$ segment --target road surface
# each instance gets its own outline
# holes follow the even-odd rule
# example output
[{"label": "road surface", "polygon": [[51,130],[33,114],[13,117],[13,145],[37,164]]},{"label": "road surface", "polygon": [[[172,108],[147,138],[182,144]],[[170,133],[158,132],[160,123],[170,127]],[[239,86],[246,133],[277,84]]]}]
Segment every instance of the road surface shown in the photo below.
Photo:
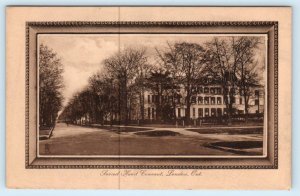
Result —
[{"label": "road surface", "polygon": [[[210,144],[218,142],[245,141],[262,141],[262,134],[238,134],[234,135],[222,134],[203,134],[191,131],[181,128],[157,128],[138,131],[122,131],[121,133],[103,128],[87,127],[72,125],[67,125],[64,123],[58,123],[54,129],[52,137],[49,139],[39,141],[39,154],[42,155],[238,155],[235,151],[217,148],[207,147]],[[150,132],[159,132],[162,131],[168,131],[175,134],[164,136],[157,136],[149,135]],[[262,148],[255,148],[253,153],[262,154]]]}]

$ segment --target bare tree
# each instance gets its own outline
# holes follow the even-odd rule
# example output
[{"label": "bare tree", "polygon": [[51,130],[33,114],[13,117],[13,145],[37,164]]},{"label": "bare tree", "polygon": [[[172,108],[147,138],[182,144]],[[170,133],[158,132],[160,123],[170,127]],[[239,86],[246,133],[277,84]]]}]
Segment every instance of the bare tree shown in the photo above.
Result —
[{"label": "bare tree", "polygon": [[129,87],[133,82],[132,81],[136,79],[138,75],[138,68],[146,63],[147,59],[145,54],[145,50],[140,50],[128,48],[124,50],[117,53],[104,61],[104,67],[109,75],[109,77],[113,78],[117,81],[118,85],[118,91],[119,112],[120,120],[127,124],[129,119],[129,103],[128,99]]},{"label": "bare tree", "polygon": [[[158,50],[156,47],[156,62],[153,62],[154,66],[147,64],[148,60],[144,49],[138,49],[128,48],[118,52],[103,61],[104,66],[101,71],[91,76],[89,82],[89,86],[74,97],[66,108],[66,113],[72,114],[72,119],[77,118],[88,113],[93,119],[102,123],[106,120],[110,119],[111,124],[115,120],[127,124],[135,114],[135,119],[144,121],[145,105],[144,94],[146,90],[151,90],[155,96],[156,120],[176,119],[176,108],[184,106],[186,110],[186,124],[188,125],[191,118],[191,106],[197,93],[198,86],[203,85],[203,81],[212,77],[221,82],[224,101],[228,117],[228,122],[231,123],[231,118],[235,110],[234,100],[238,92],[243,97],[245,102],[245,113],[248,114],[250,96],[253,91],[253,87],[258,85],[260,80],[259,67],[257,60],[258,46],[262,38],[247,36],[227,37],[215,37],[204,45],[204,47],[196,43],[179,42],[173,44],[167,43],[166,48]],[[178,97],[183,97],[180,102]]]},{"label": "bare tree", "polygon": [[251,97],[253,87],[258,86],[260,78],[259,77],[259,71],[263,71],[264,70],[259,70],[258,62],[255,58],[256,55],[258,51],[258,45],[262,43],[261,38],[257,37],[239,37],[233,44],[234,55],[236,55],[238,60],[237,61],[238,67],[237,71],[237,75],[239,79],[239,87],[240,95],[243,96],[245,105],[245,109],[246,119],[248,116],[249,103],[250,95]]},{"label": "bare tree", "polygon": [[[164,63],[165,69],[169,71],[174,79],[178,85],[182,85],[184,87],[186,95],[185,99],[186,115],[186,123],[189,124],[190,118],[190,110],[192,102],[192,98],[195,94],[199,81],[202,77],[205,66],[204,56],[205,52],[203,47],[201,45],[194,43],[181,42],[176,44],[172,45],[168,43],[168,49],[164,52],[159,54],[159,56]],[[176,93],[177,89],[173,92]]]},{"label": "bare tree", "polygon": [[147,79],[151,69],[153,69],[153,68],[150,64],[146,63],[142,63],[142,64],[138,66],[138,70],[136,79],[135,80],[136,94],[138,94],[139,100],[139,110],[141,121],[143,122],[145,118],[145,88],[147,84]]},{"label": "bare tree", "polygon": [[[233,113],[233,105],[235,100],[235,96],[242,85],[250,85],[245,83],[246,79],[246,73],[251,73],[248,70],[247,66],[252,63],[253,57],[255,53],[254,50],[257,46],[258,42],[258,39],[253,37],[227,37],[223,38],[216,37],[211,41],[206,44],[207,48],[206,56],[207,64],[210,66],[207,66],[207,71],[215,77],[220,78],[222,82],[223,95],[224,101],[226,105],[227,110],[229,119],[229,123],[231,123],[231,117]],[[245,104],[247,108],[249,104]],[[248,102],[245,98],[245,103]]]},{"label": "bare tree", "polygon": [[[229,120],[231,123],[232,108],[235,92],[236,79],[235,75],[237,66],[236,59],[234,59],[233,53],[230,41],[230,39],[222,38],[215,37],[212,41],[206,44],[207,48],[206,59],[209,66],[207,66],[207,71],[211,74],[216,78],[220,78],[222,85],[223,99],[227,109]],[[233,36],[231,39],[234,39]]]},{"label": "bare tree", "polygon": [[100,120],[100,121],[103,125],[105,118],[106,120],[109,116],[110,118],[110,122],[115,121],[114,116],[116,116],[118,103],[117,86],[116,81],[112,78],[108,77],[108,75],[104,72],[100,73],[97,73],[90,77],[89,82],[89,88],[91,89],[94,99],[94,114],[96,115],[96,119]]},{"label": "bare tree", "polygon": [[[156,119],[160,121],[165,118],[163,114],[165,114],[162,110],[166,109],[166,106],[170,100],[169,99],[169,91],[172,87],[171,88],[172,83],[170,75],[170,73],[160,68],[156,68],[151,71],[148,78],[147,79],[146,85],[148,89],[149,89],[154,93],[155,97],[154,104],[155,102],[156,114]],[[167,116],[172,116],[169,114],[167,114]]]}]

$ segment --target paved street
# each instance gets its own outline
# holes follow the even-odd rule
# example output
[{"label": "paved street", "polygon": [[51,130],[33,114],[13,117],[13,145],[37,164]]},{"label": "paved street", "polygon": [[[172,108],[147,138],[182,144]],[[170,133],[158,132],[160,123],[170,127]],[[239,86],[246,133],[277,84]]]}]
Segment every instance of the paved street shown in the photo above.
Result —
[{"label": "paved street", "polygon": [[[250,147],[245,147],[244,142],[248,145],[254,143],[262,143],[262,133],[246,134],[236,133],[238,134],[218,133],[201,133],[201,130],[193,131],[181,128],[139,127],[122,127],[122,128],[106,126],[88,127],[69,125],[68,126],[64,123],[58,123],[54,129],[52,137],[47,140],[40,140],[39,145],[39,151],[40,155],[239,155],[243,154],[262,155],[262,147],[258,146]],[[235,150],[235,143],[231,142],[243,143],[244,147],[238,146]],[[217,128],[222,130],[224,128]],[[216,146],[218,144],[223,146]]]}]

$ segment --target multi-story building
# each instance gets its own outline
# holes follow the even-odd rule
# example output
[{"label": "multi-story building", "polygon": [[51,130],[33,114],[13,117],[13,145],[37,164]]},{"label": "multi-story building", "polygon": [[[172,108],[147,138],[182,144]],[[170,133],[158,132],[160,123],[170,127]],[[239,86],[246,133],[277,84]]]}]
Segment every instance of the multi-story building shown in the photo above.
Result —
[{"label": "multi-story building", "polygon": [[[191,119],[195,119],[203,117],[219,117],[227,114],[226,106],[223,94],[223,90],[221,84],[204,84],[197,87],[197,92],[192,98],[192,103],[190,109],[190,115]],[[264,87],[259,85],[253,85],[250,95],[248,103],[248,114],[260,113],[264,113]],[[150,90],[145,93],[145,119],[156,120],[156,106],[155,102],[157,99],[157,95],[153,94]],[[176,118],[181,118],[186,116],[185,95],[184,91],[182,89],[176,103]],[[235,114],[245,114],[245,108],[244,97],[237,93],[234,97],[233,104],[233,109]]]}]

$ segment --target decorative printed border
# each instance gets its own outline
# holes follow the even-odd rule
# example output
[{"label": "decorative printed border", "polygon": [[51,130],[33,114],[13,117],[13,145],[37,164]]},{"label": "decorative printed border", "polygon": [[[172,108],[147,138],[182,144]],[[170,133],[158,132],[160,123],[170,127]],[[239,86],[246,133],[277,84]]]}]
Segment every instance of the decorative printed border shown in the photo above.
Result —
[{"label": "decorative printed border", "polygon": [[29,26],[30,25],[26,24],[26,64],[25,81],[26,79],[25,86],[26,90],[25,105],[25,140],[26,138],[25,145],[25,160],[26,168],[29,164]]},{"label": "decorative printed border", "polygon": [[202,27],[237,26],[242,26],[249,27],[249,26],[256,27],[254,26],[278,25],[278,22],[272,21],[220,21],[222,22],[216,21],[160,21],[119,21],[121,22],[115,21],[106,21],[108,22],[102,21],[100,22],[94,21],[46,21],[44,22],[27,22],[27,26],[38,27],[95,27],[110,27],[108,26],[115,27],[189,27],[189,26],[193,27],[197,26]]},{"label": "decorative printed border", "polygon": [[275,22],[274,25],[274,122],[275,120],[274,127],[274,168],[278,169],[278,22]]},{"label": "decorative printed border", "polygon": [[[278,169],[278,22],[276,21],[204,21],[131,21],[109,21],[105,22],[89,21],[47,21],[43,22],[26,22],[26,81],[25,118],[25,168],[28,169]],[[29,106],[30,102],[29,97],[29,68],[30,64],[29,39],[30,27],[56,28],[63,27],[262,27],[265,26],[274,26],[274,106],[274,155],[273,164],[265,165],[47,165],[29,164]]]},{"label": "decorative printed border", "polygon": [[203,166],[193,165],[175,165],[177,166],[171,165],[28,165],[27,167],[26,165],[26,169],[277,169],[279,168],[274,165],[225,165],[227,166],[223,165]]}]

